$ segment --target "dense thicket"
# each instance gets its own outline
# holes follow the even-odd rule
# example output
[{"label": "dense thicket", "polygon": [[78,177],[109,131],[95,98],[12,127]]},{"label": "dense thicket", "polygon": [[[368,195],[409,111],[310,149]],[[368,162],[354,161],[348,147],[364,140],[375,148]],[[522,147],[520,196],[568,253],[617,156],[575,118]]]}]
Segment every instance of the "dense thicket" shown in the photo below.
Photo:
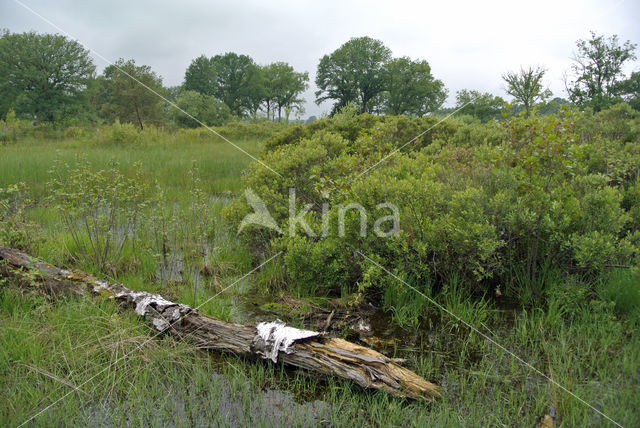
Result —
[{"label": "dense thicket", "polygon": [[[283,175],[278,176],[256,163],[245,177],[245,185],[261,198],[284,231],[284,235],[256,226],[246,227],[242,233],[261,254],[265,250],[284,250],[288,283],[310,293],[362,292],[364,296],[397,306],[399,283],[355,251],[359,251],[382,264],[401,279],[428,294],[455,279],[463,282],[468,291],[484,293],[497,290],[524,300],[541,294],[555,273],[594,275],[616,265],[636,265],[640,260],[640,132],[640,115],[624,103],[594,116],[569,109],[550,116],[515,117],[500,123],[468,125],[456,120],[448,120],[378,165],[379,161],[434,124],[432,118],[381,117],[365,115],[320,120],[309,125],[290,128],[269,140],[262,160]],[[298,204],[312,204],[306,219],[317,236],[309,236],[301,228],[291,237],[288,229],[289,189],[294,187]],[[382,202],[394,203],[400,210],[400,232],[396,237],[380,238],[373,234],[374,221],[390,212],[376,208]],[[356,209],[346,212],[346,237],[340,237],[337,228],[340,204],[358,203],[367,209],[367,236],[360,236],[360,217]],[[226,211],[229,218],[236,224],[252,210],[242,196]],[[323,203],[329,203],[330,235],[321,237]]]}]

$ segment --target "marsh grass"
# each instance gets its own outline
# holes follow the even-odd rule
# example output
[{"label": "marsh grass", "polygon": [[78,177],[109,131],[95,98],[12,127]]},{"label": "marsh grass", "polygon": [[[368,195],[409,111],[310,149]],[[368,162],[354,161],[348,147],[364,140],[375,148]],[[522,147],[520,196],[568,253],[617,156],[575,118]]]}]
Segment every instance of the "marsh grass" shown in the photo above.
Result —
[{"label": "marsh grass", "polygon": [[[0,285],[0,426],[15,426],[71,391],[70,395],[32,421],[34,426],[165,426],[232,426],[310,426],[322,423],[331,426],[535,426],[545,414],[555,412],[562,426],[609,426],[605,419],[467,328],[455,318],[400,285],[387,288],[384,299],[393,304],[392,320],[409,334],[424,331],[411,348],[394,347],[389,356],[407,359],[406,366],[443,387],[444,397],[433,403],[401,400],[331,378],[322,378],[262,361],[247,360],[201,352],[189,344],[166,337],[151,339],[155,333],[142,321],[108,301],[88,299],[50,301],[35,292],[25,292],[4,279]],[[45,240],[37,247],[37,255],[57,265],[98,273],[101,267],[69,256],[76,251],[70,232],[61,227],[59,216],[45,200],[53,159],[75,163],[81,153],[95,171],[116,160],[124,177],[135,177],[135,163],[141,161],[146,183],[163,189],[161,201],[147,209],[166,208],[168,254],[174,264],[192,250],[190,269],[174,265],[182,273],[177,281],[163,280],[159,271],[162,261],[162,232],[152,211],[146,212],[137,249],[125,244],[120,260],[107,276],[132,288],[158,292],[176,301],[196,306],[221,293],[199,310],[226,320],[246,322],[242,301],[256,292],[265,300],[268,293],[286,301],[286,290],[296,290],[287,280],[281,260],[276,260],[224,292],[220,292],[253,268],[252,255],[225,223],[220,214],[231,194],[241,190],[240,173],[252,161],[236,149],[195,132],[183,141],[157,132],[132,144],[87,140],[90,135],[47,141],[29,138],[0,147],[0,187],[24,181],[31,189],[27,218],[39,224]],[[460,282],[454,278],[440,290],[429,295],[450,311],[480,329],[566,388],[625,426],[635,426],[640,406],[640,339],[637,328],[640,303],[637,270],[618,270],[595,284],[581,278],[563,277],[556,272],[540,272],[536,284],[527,284],[524,273],[517,279],[524,294],[518,299],[532,304],[505,309],[495,297],[466,295]],[[294,397],[284,404],[286,417],[265,411],[274,404],[264,391],[285,391]],[[301,315],[322,301],[299,290],[295,301]],[[262,143],[258,140],[242,140],[238,144],[257,156]],[[198,255],[202,237],[207,237],[205,254]],[[327,403],[319,407],[304,407],[317,400]],[[208,198],[194,194],[194,185]],[[344,292],[345,303],[353,296]],[[296,313],[282,306],[295,319]]]}]

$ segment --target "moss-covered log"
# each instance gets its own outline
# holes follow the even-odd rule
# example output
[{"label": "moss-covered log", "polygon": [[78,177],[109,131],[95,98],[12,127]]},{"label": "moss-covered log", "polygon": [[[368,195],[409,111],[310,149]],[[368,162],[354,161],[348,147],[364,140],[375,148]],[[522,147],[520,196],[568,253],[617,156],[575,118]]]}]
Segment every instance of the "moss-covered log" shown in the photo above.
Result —
[{"label": "moss-covered log", "polygon": [[37,283],[50,295],[80,295],[84,294],[101,295],[114,299],[135,310],[137,314],[148,319],[159,332],[173,334],[196,343],[200,348],[232,353],[236,355],[262,357],[326,375],[351,380],[363,387],[383,390],[395,396],[419,399],[431,399],[440,395],[438,387],[409,370],[399,365],[397,361],[375,351],[338,338],[328,338],[319,333],[287,327],[282,322],[262,323],[256,326],[228,323],[197,312],[194,308],[169,301],[158,295],[129,289],[123,285],[100,280],[85,273],[60,269],[13,249],[0,246],[0,276],[11,277]]}]

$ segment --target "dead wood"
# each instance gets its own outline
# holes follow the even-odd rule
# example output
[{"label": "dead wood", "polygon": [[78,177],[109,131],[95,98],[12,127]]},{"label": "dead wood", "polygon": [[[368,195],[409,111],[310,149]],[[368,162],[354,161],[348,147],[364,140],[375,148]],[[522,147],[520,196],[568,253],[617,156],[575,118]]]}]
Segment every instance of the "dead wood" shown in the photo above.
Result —
[{"label": "dead wood", "polygon": [[[200,313],[189,306],[168,301],[159,295],[129,289],[123,285],[100,280],[86,273],[61,269],[7,247],[0,247],[0,276],[10,277],[22,282],[27,276],[29,282],[38,286],[51,296],[88,294],[106,296],[134,309],[137,314],[148,319],[157,331],[193,341],[199,348],[230,353],[241,356],[262,357],[321,374],[350,380],[365,388],[379,389],[395,396],[417,399],[432,399],[440,396],[439,388],[411,371],[399,365],[397,361],[371,349],[337,338],[329,338],[320,333],[288,327],[278,320],[271,323],[261,323],[257,326],[236,324],[222,321]],[[331,322],[330,315],[327,324]]]}]

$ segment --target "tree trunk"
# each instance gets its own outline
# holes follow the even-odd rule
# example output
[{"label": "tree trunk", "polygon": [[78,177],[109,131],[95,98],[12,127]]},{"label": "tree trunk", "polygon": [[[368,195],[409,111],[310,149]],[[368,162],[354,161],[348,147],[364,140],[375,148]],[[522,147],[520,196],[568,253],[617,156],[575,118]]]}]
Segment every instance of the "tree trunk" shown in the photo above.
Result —
[{"label": "tree trunk", "polygon": [[138,122],[141,130],[143,130],[143,124],[142,120],[138,107],[137,103],[134,103],[134,105],[137,117]]},{"label": "tree trunk", "polygon": [[[278,320],[270,323],[261,323],[256,326],[228,323],[200,313],[189,306],[168,301],[159,295],[131,290],[122,285],[99,280],[83,272],[72,272],[55,267],[18,251],[0,246],[0,277],[11,277],[19,284],[33,285],[35,280],[48,295],[102,295],[123,303],[151,322],[158,332],[174,334],[180,338],[194,342],[200,348],[232,353],[239,356],[260,357],[318,373],[350,380],[365,388],[380,389],[394,396],[418,399],[432,399],[440,396],[439,388],[411,371],[399,365],[398,361],[372,350],[338,338],[327,338],[320,333],[288,327]],[[29,273],[29,280],[25,281],[25,272]]]}]

